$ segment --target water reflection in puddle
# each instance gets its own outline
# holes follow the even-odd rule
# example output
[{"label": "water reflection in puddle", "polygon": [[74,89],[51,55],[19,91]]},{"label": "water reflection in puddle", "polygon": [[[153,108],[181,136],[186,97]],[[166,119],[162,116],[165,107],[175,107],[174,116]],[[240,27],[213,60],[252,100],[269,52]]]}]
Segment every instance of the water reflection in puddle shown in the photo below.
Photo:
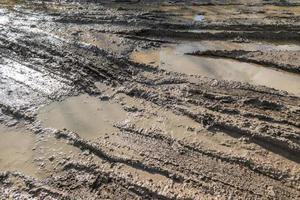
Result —
[{"label": "water reflection in puddle", "polygon": [[205,19],[204,15],[197,14],[196,16],[195,14],[194,21],[200,22],[204,20]]},{"label": "water reflection in puddle", "polygon": [[[138,52],[134,52],[131,57],[135,61],[141,63],[151,64],[155,66],[158,66],[163,69],[191,75],[194,74],[200,75],[221,80],[230,80],[251,83],[249,84],[261,85],[285,91],[300,96],[300,76],[290,73],[275,70],[258,65],[241,62],[230,59],[220,59],[205,57],[200,57],[185,55],[183,54],[195,49],[195,47],[184,44],[174,47],[169,47],[158,50],[150,50]],[[206,49],[200,45],[196,47],[201,50]]]},{"label": "water reflection in puddle", "polygon": [[87,95],[82,95],[75,97],[71,97],[61,102],[55,102],[41,109],[37,117],[41,120],[44,127],[50,127],[58,129],[66,128],[77,133],[81,136],[86,139],[94,139],[107,133],[111,133],[116,131],[117,129],[113,127],[113,123],[126,119],[126,113],[119,104],[108,102],[110,101],[100,101],[98,98]]}]

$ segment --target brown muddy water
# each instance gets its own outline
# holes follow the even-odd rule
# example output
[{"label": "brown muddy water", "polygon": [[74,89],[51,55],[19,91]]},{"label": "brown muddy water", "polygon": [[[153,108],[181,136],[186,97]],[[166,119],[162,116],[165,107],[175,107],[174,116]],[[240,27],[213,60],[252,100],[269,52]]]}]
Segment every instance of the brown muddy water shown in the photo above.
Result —
[{"label": "brown muddy water", "polygon": [[[47,134],[43,135],[36,135],[27,129],[23,126],[14,127],[10,128],[0,124],[0,171],[13,171],[23,173],[38,179],[42,179],[47,177],[51,175],[55,169],[58,169],[62,167],[59,163],[59,159],[60,159],[64,156],[68,156],[74,154],[79,153],[79,150],[69,145],[63,141],[57,140],[51,135]],[[53,161],[48,159],[53,156]]]},{"label": "brown muddy water", "polygon": [[67,129],[73,131],[77,133],[82,137],[86,139],[94,139],[106,133],[111,133],[117,130],[113,125],[116,122],[124,120],[126,117],[126,113],[119,104],[108,102],[110,101],[102,101],[98,98],[87,95],[79,95],[81,96],[71,97],[61,102],[55,102],[48,105],[44,107],[39,111],[38,115],[38,119],[41,120],[43,127],[49,127],[59,129]]},{"label": "brown muddy water", "polygon": [[[295,74],[280,71],[265,67],[260,65],[237,61],[232,59],[215,58],[184,55],[197,50],[206,50],[208,46],[194,43],[189,44],[182,44],[169,47],[164,47],[160,49],[154,49],[142,51],[136,51],[131,55],[131,59],[139,63],[149,64],[168,71],[173,71],[190,75],[199,75],[220,80],[227,80],[243,82],[256,85],[261,85],[279,90],[283,90],[295,95],[300,96],[300,76]],[[278,49],[286,47],[279,46]],[[252,47],[247,47],[251,49]],[[295,47],[290,47],[294,49]]]},{"label": "brown muddy water", "polygon": [[33,163],[34,157],[34,152],[33,150],[35,142],[35,136],[28,131],[22,128],[8,128],[3,125],[0,125],[0,170],[5,170],[20,171],[33,176],[37,176],[37,171],[38,173],[37,166]]}]

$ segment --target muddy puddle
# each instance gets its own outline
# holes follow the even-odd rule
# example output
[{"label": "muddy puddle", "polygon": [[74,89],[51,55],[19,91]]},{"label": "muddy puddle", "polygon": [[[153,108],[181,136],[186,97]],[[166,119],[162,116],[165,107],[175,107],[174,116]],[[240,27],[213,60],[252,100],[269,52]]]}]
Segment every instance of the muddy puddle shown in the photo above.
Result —
[{"label": "muddy puddle", "polygon": [[32,176],[39,176],[37,166],[33,163],[34,157],[34,152],[33,150],[35,142],[35,136],[28,131],[22,128],[14,129],[16,128],[8,128],[2,125],[0,125],[0,170],[3,171],[11,170],[14,171],[19,171]]},{"label": "muddy puddle", "polygon": [[[188,6],[186,5],[173,5],[169,4],[167,5],[163,5],[156,9],[165,13],[173,15],[172,19],[183,21],[182,20],[189,22],[193,21],[198,22],[204,19],[198,20],[194,17],[200,13],[205,16],[208,22],[223,22],[230,21],[238,19],[247,21],[252,22],[258,22],[263,20],[269,23],[269,19],[264,19],[265,16],[272,17],[280,17],[284,16],[288,17],[293,16],[299,16],[299,6],[290,6],[292,7],[286,6],[287,7],[279,6],[271,6],[267,5],[263,6],[249,6],[247,7],[239,5],[193,5]],[[252,0],[250,4],[254,2],[252,2]]]},{"label": "muddy puddle", "polygon": [[86,95],[79,95],[81,96],[71,97],[61,102],[55,102],[51,104],[44,107],[39,111],[38,118],[42,123],[44,127],[49,127],[58,129],[62,129],[66,128],[77,133],[82,137],[86,139],[94,139],[98,137],[102,136],[106,133],[111,133],[116,131],[116,128],[113,127],[113,124],[119,121],[126,119],[126,113],[119,104],[112,103],[108,101],[101,101],[100,99]]},{"label": "muddy puddle", "polygon": [[[164,70],[171,71],[193,75],[200,75],[220,80],[230,80],[265,86],[279,90],[283,90],[295,95],[300,96],[300,83],[300,76],[293,74],[276,70],[259,65],[241,62],[231,59],[214,58],[206,57],[201,57],[186,55],[185,54],[198,50],[202,51],[207,49],[207,46],[195,43],[189,44],[182,44],[170,47],[164,47],[160,49],[154,49],[135,52],[131,55],[131,59],[135,61],[135,62],[148,64],[159,67]],[[282,46],[277,48],[283,48]]]},{"label": "muddy puddle", "polygon": [[194,18],[194,21],[196,21],[200,22],[204,20],[205,18],[205,16],[200,14],[196,14]]},{"label": "muddy puddle", "polygon": [[0,171],[14,171],[39,179],[43,179],[51,175],[54,171],[62,168],[62,165],[58,162],[64,157],[68,157],[79,153],[79,151],[65,142],[57,140],[50,134],[36,135],[31,132],[22,126],[18,127],[5,127],[4,125],[0,125]]}]

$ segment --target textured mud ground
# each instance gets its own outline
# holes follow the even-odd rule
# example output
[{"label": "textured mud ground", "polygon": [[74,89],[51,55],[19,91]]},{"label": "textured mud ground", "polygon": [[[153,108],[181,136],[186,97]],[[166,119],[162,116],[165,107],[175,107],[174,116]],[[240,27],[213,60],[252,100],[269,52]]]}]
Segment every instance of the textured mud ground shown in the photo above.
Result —
[{"label": "textured mud ground", "polygon": [[[299,89],[300,55],[300,1],[165,1],[84,1],[78,2],[1,0],[0,6],[0,199],[300,199],[300,93]],[[242,82],[235,79],[223,80],[221,74],[230,73],[228,69],[212,72],[209,65],[205,75],[190,68],[190,64],[175,67],[169,62],[188,55],[200,62],[210,59],[221,66],[224,60],[252,67],[271,70],[256,79],[244,78]],[[187,45],[180,54],[164,61],[159,49],[183,45]],[[284,81],[272,82],[274,87],[269,87],[268,82],[272,73],[280,73]],[[148,51],[159,52],[150,57]],[[287,84],[286,91],[279,89]]]}]

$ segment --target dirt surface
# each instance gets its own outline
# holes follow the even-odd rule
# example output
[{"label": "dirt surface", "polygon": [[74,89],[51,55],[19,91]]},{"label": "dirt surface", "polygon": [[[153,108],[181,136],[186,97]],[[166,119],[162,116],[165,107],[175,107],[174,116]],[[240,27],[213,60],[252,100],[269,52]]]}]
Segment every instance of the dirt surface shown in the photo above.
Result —
[{"label": "dirt surface", "polygon": [[53,1],[5,0],[0,3],[0,199],[300,199],[300,93],[299,88],[300,56],[300,2],[295,0],[274,1],[268,0],[244,1],[240,0],[224,1],[128,1]]}]

